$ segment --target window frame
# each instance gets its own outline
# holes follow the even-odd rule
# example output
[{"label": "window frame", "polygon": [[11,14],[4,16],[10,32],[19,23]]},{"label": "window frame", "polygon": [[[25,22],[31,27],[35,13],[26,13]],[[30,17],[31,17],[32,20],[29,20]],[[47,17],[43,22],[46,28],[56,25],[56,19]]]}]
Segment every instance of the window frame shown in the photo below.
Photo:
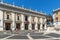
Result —
[{"label": "window frame", "polygon": [[58,17],[56,17],[56,22],[58,22]]},{"label": "window frame", "polygon": [[25,21],[28,21],[28,17],[29,16],[25,15]]},{"label": "window frame", "polygon": [[20,21],[20,15],[17,15],[17,21],[19,19]]},{"label": "window frame", "polygon": [[[8,13],[7,12],[6,19],[10,19],[10,14]],[[9,14],[9,18],[8,16]]]},{"label": "window frame", "polygon": [[35,17],[32,17],[32,21],[34,22]]}]

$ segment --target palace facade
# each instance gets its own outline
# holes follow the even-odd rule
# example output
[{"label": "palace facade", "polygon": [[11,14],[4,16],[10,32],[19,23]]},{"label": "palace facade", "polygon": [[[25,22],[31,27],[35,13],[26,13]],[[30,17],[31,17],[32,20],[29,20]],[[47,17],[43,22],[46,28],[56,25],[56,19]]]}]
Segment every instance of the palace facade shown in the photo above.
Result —
[{"label": "palace facade", "polygon": [[53,10],[53,22],[55,27],[60,29],[60,8],[59,8],[55,10]]},{"label": "palace facade", "polygon": [[4,3],[0,3],[0,30],[12,30],[10,29],[15,30],[17,28],[20,30],[41,30],[46,29],[46,24],[47,26],[46,21],[46,15],[40,12],[35,11],[28,9],[20,7],[19,7],[12,5]]}]

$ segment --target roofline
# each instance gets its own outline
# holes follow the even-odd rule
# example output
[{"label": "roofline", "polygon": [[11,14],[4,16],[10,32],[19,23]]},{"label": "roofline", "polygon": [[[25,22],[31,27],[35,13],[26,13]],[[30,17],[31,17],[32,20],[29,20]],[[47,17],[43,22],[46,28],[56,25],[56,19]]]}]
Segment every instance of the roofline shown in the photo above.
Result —
[{"label": "roofline", "polygon": [[53,10],[53,13],[60,11],[60,8],[56,8],[58,9]]},{"label": "roofline", "polygon": [[27,8],[20,7],[13,5],[5,3],[0,2],[1,5],[3,5],[15,8],[20,9],[21,9],[31,12],[40,14],[45,15],[47,15],[42,12],[39,12],[35,10],[36,11],[29,9],[25,9]]}]

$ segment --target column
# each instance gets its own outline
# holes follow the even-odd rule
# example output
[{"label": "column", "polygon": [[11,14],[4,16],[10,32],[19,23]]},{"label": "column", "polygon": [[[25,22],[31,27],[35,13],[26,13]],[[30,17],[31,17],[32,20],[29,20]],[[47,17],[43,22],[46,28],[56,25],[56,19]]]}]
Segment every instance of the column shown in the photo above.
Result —
[{"label": "column", "polygon": [[0,31],[3,31],[3,11],[0,10]]},{"label": "column", "polygon": [[41,22],[40,26],[40,30],[42,30],[43,23],[43,19],[41,17],[40,20],[40,24]]},{"label": "column", "polygon": [[45,22],[44,30],[45,29],[47,29],[47,26]]},{"label": "column", "polygon": [[37,26],[38,27],[37,23],[36,22],[35,25],[35,30],[38,30]]},{"label": "column", "polygon": [[32,30],[32,25],[33,24],[29,23],[29,30]]},{"label": "column", "polygon": [[32,25],[31,20],[31,16],[28,17],[29,24],[28,29],[31,30],[32,30]]},{"label": "column", "polygon": [[24,29],[25,25],[24,27],[24,22],[22,22],[21,26],[21,30],[25,30]]},{"label": "column", "polygon": [[34,22],[35,20],[35,30],[38,30],[37,26],[38,28],[38,26],[37,22],[38,24],[38,18],[36,16]]},{"label": "column", "polygon": [[15,30],[16,26],[15,19],[15,13],[11,13],[12,15],[12,22],[11,26],[12,30]]},{"label": "column", "polygon": [[45,24],[44,29],[47,29],[46,18],[45,19]]},{"label": "column", "polygon": [[42,26],[43,24],[41,22],[40,29],[41,30],[42,30]]},{"label": "column", "polygon": [[22,20],[21,26],[21,30],[24,30],[24,26],[25,28],[24,23],[24,19],[25,19],[23,14],[21,14],[21,22]]}]

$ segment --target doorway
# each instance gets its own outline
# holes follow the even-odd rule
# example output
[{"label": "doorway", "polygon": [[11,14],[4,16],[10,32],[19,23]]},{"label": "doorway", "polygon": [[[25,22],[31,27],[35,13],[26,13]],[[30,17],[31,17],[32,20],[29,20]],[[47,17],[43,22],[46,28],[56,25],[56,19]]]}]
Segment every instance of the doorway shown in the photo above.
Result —
[{"label": "doorway", "polygon": [[28,30],[28,24],[25,24],[25,30]]},{"label": "doorway", "polygon": [[18,22],[16,25],[17,30],[18,29],[20,29],[20,24]]},{"label": "doorway", "polygon": [[32,30],[36,29],[35,28],[35,24],[32,24]]},{"label": "doorway", "polygon": [[44,30],[44,25],[43,23],[42,29]]},{"label": "doorway", "polygon": [[38,24],[38,30],[40,30],[40,24]]},{"label": "doorway", "polygon": [[11,30],[11,23],[5,23],[5,29],[7,30]]}]

